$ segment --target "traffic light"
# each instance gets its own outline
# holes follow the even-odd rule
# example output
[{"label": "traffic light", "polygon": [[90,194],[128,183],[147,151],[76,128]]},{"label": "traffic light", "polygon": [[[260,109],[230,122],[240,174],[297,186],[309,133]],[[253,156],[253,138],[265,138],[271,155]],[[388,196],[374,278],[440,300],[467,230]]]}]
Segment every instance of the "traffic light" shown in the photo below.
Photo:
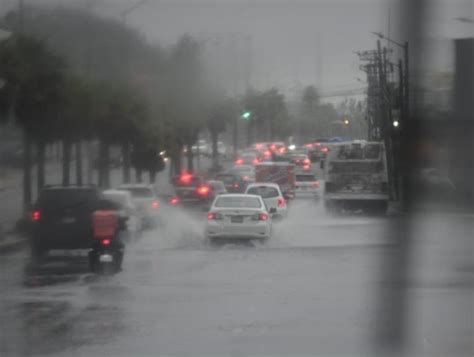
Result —
[{"label": "traffic light", "polygon": [[250,120],[251,116],[251,112],[250,111],[246,111],[241,114],[241,118],[244,120],[248,120],[246,121]]},{"label": "traffic light", "polygon": [[392,124],[394,128],[398,128],[399,126],[399,121],[398,120],[394,120]]}]

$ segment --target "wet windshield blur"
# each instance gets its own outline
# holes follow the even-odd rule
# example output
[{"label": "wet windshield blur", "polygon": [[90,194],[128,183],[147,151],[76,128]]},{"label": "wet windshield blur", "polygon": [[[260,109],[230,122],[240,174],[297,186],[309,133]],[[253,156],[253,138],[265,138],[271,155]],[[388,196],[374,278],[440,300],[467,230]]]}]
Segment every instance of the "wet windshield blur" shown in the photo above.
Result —
[{"label": "wet windshield blur", "polygon": [[473,356],[474,245],[473,72],[474,37],[473,0],[0,0],[0,356],[94,356],[297,356],[456,357]]}]

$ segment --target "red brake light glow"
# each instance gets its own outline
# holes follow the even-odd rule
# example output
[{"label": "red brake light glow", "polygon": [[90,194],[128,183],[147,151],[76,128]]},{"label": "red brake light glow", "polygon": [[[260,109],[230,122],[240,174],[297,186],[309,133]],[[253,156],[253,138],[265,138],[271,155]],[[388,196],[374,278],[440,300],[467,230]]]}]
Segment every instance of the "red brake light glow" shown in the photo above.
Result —
[{"label": "red brake light glow", "polygon": [[259,163],[258,157],[257,159],[256,157],[253,161],[254,166],[255,165],[258,165]]},{"label": "red brake light glow", "polygon": [[223,218],[222,214],[219,213],[209,212],[207,216],[208,220],[222,220]]},{"label": "red brake light glow", "polygon": [[322,146],[321,151],[325,153],[329,152],[329,149],[327,147],[323,147]]},{"label": "red brake light glow", "polygon": [[303,161],[304,165],[310,165],[311,163],[309,159],[306,159]]},{"label": "red brake light glow", "polygon": [[170,204],[173,205],[177,205],[179,202],[179,198],[175,197],[173,197],[172,199],[171,197]]},{"label": "red brake light glow", "polygon": [[111,244],[111,240],[109,239],[105,239],[103,240],[102,241],[102,245],[107,246]]},{"label": "red brake light glow", "polygon": [[36,222],[40,220],[41,216],[41,214],[39,210],[36,210],[32,212],[31,217],[32,221]]},{"label": "red brake light glow", "polygon": [[268,158],[269,157],[271,156],[271,152],[268,150],[267,149],[264,153],[264,156]]},{"label": "red brake light glow", "polygon": [[278,197],[278,207],[282,208],[285,207],[285,199],[280,197],[279,199]]},{"label": "red brake light glow", "polygon": [[157,200],[153,200],[151,204],[152,209],[158,209],[159,207],[159,202]]},{"label": "red brake light glow", "polygon": [[243,164],[243,160],[241,159],[237,159],[235,162],[236,165],[242,165]]},{"label": "red brake light glow", "polygon": [[187,173],[183,173],[180,177],[180,182],[184,184],[189,184],[191,181],[193,176],[192,175],[192,174]]},{"label": "red brake light glow", "polygon": [[260,213],[259,216],[259,220],[264,221],[268,220],[269,217],[268,216],[266,213]]},{"label": "red brake light glow", "polygon": [[204,196],[209,194],[210,190],[209,186],[201,186],[197,188],[197,190],[198,194]]}]

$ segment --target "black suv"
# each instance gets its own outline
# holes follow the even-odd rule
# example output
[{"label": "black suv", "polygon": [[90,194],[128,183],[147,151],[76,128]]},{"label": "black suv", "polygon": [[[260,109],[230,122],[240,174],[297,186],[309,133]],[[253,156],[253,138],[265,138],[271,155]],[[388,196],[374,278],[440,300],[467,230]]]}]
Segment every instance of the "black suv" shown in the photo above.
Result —
[{"label": "black suv", "polygon": [[93,240],[92,221],[92,213],[99,208],[101,197],[101,193],[95,186],[50,186],[44,188],[41,192],[38,199],[31,212],[32,228],[31,244],[33,257],[39,257],[44,253],[52,249],[87,249],[92,247]]}]

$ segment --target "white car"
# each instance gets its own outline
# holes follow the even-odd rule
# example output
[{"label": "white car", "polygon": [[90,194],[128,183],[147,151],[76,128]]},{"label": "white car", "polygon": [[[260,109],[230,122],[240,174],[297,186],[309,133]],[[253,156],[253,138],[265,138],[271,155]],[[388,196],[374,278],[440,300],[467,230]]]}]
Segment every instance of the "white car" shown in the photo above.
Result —
[{"label": "white car", "polygon": [[119,215],[127,218],[127,234],[128,238],[132,239],[137,239],[141,235],[142,227],[142,219],[137,211],[130,192],[117,190],[107,190],[103,191],[103,197],[117,204],[120,208],[118,213]]},{"label": "white car", "polygon": [[321,195],[320,194],[320,180],[316,179],[315,174],[311,173],[297,173],[295,176],[295,197],[307,197],[319,199]]},{"label": "white car", "polygon": [[262,198],[256,195],[234,194],[224,194],[216,197],[207,215],[207,223],[205,231],[206,237],[211,241],[216,241],[220,238],[233,238],[266,240],[271,237],[272,225],[271,213],[274,211],[269,212]]},{"label": "white car", "polygon": [[286,200],[283,195],[278,184],[272,183],[252,183],[247,186],[245,194],[259,195],[263,199],[268,209],[274,209],[275,211],[274,216],[279,217],[286,217],[288,210],[288,206]]},{"label": "white car", "polygon": [[155,227],[159,220],[160,216],[159,217],[160,204],[155,190],[153,185],[136,183],[132,184],[124,184],[118,187],[118,190],[130,192],[140,215],[142,215],[143,219],[143,223],[146,228],[151,228]]}]

